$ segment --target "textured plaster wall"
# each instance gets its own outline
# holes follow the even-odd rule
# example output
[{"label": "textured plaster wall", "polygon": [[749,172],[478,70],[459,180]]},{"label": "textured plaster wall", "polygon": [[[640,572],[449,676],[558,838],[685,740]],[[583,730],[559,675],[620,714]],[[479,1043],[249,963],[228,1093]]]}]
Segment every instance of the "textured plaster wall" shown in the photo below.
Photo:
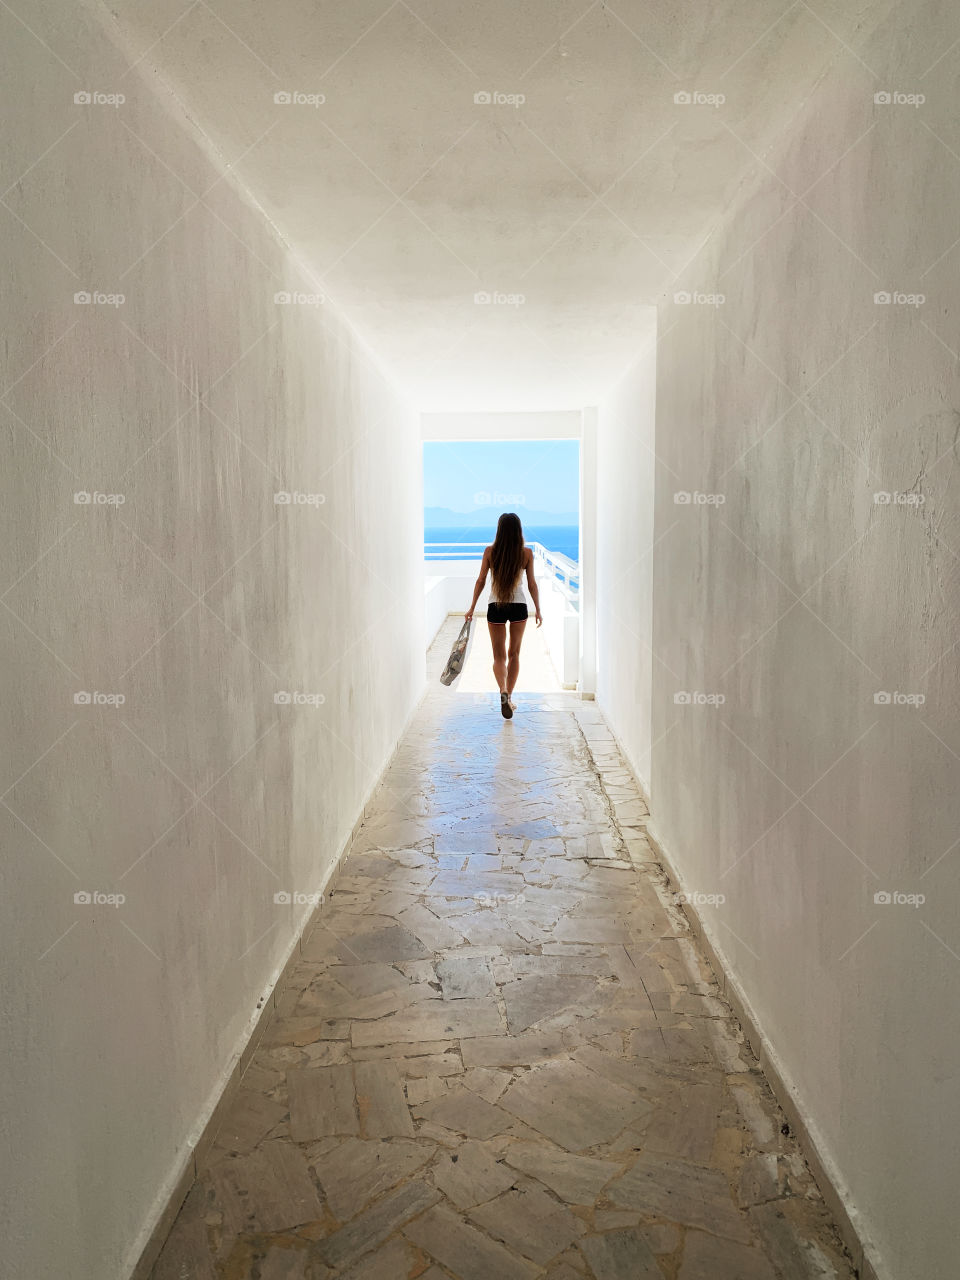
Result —
[{"label": "textured plaster wall", "polygon": [[652,338],[627,374],[599,408],[597,418],[597,699],[643,785],[649,791],[651,766],[652,680],[653,676],[652,609],[655,474],[654,470],[656,349]]},{"label": "textured plaster wall", "polygon": [[[882,28],[852,56],[843,53],[676,288],[726,299],[663,307],[657,378],[657,472],[654,607],[653,806],[655,826],[688,891],[726,895],[723,906],[700,908],[708,930],[740,985],[859,1221],[881,1276],[952,1277],[957,1260],[958,1110],[958,861],[960,730],[956,648],[960,615],[960,491],[956,212],[960,199],[953,61],[935,61],[947,46],[946,9],[917,5],[910,38]],[[923,107],[873,102],[876,91],[924,92]],[[875,303],[876,292],[924,293],[925,303]],[[924,894],[923,906],[875,902],[875,893]],[[678,490],[723,497],[678,504]],[[725,703],[697,703],[695,694],[723,695]]]},{"label": "textured plaster wall", "polygon": [[[26,1280],[109,1280],[126,1274],[138,1239],[184,1157],[310,907],[274,904],[275,892],[318,891],[419,696],[424,670],[418,420],[393,394],[362,346],[326,306],[275,304],[276,291],[315,292],[270,226],[224,175],[158,87],[139,77],[86,12],[64,3],[36,5],[29,32],[7,12],[0,16],[8,191],[0,210],[3,344],[0,665],[7,728],[0,747],[3,938],[4,1274]],[[123,92],[121,107],[73,104],[74,91]],[[74,903],[77,891],[126,895],[121,906]],[[125,294],[123,304],[73,302],[77,291]],[[276,493],[324,494],[324,502],[275,504]],[[275,702],[276,693],[322,695],[314,704]]]}]

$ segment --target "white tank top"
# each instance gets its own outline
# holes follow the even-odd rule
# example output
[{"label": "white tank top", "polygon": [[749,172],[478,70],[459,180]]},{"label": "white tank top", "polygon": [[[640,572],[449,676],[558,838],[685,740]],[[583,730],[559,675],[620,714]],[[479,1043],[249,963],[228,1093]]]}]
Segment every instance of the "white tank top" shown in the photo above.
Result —
[{"label": "white tank top", "polygon": [[[527,603],[526,597],[523,590],[523,584],[526,572],[525,565],[519,577],[511,598],[510,603]],[[509,602],[497,602],[500,603],[507,603]]]}]

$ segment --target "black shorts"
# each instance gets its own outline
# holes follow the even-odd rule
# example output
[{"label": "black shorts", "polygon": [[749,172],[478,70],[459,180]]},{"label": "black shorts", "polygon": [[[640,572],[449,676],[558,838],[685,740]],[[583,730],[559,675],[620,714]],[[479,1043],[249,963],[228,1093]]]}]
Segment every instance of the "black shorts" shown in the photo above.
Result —
[{"label": "black shorts", "polygon": [[504,624],[508,622],[517,622],[528,620],[528,609],[527,604],[522,602],[501,604],[489,602],[487,612],[487,620],[492,623],[499,624]]}]

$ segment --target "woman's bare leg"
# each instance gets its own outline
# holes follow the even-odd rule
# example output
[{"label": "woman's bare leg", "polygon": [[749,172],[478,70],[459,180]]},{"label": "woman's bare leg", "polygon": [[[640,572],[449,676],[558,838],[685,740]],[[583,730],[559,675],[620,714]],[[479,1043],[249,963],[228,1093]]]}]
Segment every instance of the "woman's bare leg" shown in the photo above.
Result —
[{"label": "woman's bare leg", "polygon": [[526,620],[509,623],[509,655],[507,663],[507,675],[506,690],[511,696],[517,682],[519,673],[520,651],[523,636],[526,624]]},{"label": "woman's bare leg", "polygon": [[506,624],[488,622],[488,627],[490,634],[493,653],[493,672],[498,689],[501,693],[507,689]]}]

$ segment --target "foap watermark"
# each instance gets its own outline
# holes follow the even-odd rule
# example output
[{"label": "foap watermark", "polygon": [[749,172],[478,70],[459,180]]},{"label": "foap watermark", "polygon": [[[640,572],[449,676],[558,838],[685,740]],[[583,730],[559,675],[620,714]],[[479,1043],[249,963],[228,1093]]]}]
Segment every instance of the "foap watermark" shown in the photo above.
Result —
[{"label": "foap watermark", "polygon": [[111,693],[99,691],[78,691],[73,694],[73,704],[80,706],[90,705],[118,707],[124,705],[126,701],[125,695],[121,693]]},{"label": "foap watermark", "polygon": [[516,506],[526,506],[526,495],[519,493],[509,493],[498,491],[477,491],[473,496],[473,504],[478,507],[494,506],[505,508]]},{"label": "foap watermark", "polygon": [[699,691],[689,691],[681,690],[673,693],[673,702],[677,705],[706,706],[719,706],[725,704],[727,698],[721,693],[711,693]]},{"label": "foap watermark", "polygon": [[75,105],[111,106],[116,108],[125,103],[126,99],[125,95],[121,93],[107,93],[100,91],[78,91],[73,96],[73,101]]},{"label": "foap watermark", "polygon": [[695,90],[693,91],[678,91],[673,96],[673,102],[677,105],[697,105],[710,106],[716,108],[722,106],[727,99],[724,93],[711,93]]},{"label": "foap watermark", "polygon": [[526,298],[524,294],[516,293],[479,291],[474,294],[474,304],[479,305],[494,305],[518,307],[524,305]]},{"label": "foap watermark", "polygon": [[73,298],[75,305],[101,305],[117,307],[122,306],[126,299],[123,293],[108,293],[100,291],[92,291],[82,290],[74,293]]},{"label": "foap watermark", "polygon": [[76,491],[73,496],[73,502],[77,505],[108,506],[122,506],[125,502],[125,495],[121,493],[105,493],[98,491]]},{"label": "foap watermark", "polygon": [[325,895],[321,892],[306,892],[298,890],[291,891],[278,891],[273,894],[273,901],[275,905],[309,905],[313,906],[322,905]]},{"label": "foap watermark", "polygon": [[691,891],[689,892],[675,892],[672,896],[676,905],[682,905],[687,904],[695,906],[720,906],[726,902],[726,896],[722,893],[708,893],[700,891]]},{"label": "foap watermark", "polygon": [[73,902],[77,905],[104,905],[118,907],[126,902],[126,896],[122,893],[109,893],[99,890],[81,891],[73,892]]},{"label": "foap watermark", "polygon": [[517,108],[523,105],[526,101],[525,95],[521,93],[506,93],[499,91],[478,91],[473,96],[474,105],[503,105]]},{"label": "foap watermark", "polygon": [[523,893],[490,893],[481,891],[472,895],[474,900],[480,908],[489,909],[512,905],[524,904],[525,898]]},{"label": "foap watermark", "polygon": [[921,93],[908,93],[900,91],[878,91],[873,96],[874,105],[905,105],[917,108],[926,102],[926,96]]},{"label": "foap watermark", "polygon": [[920,507],[925,503],[925,495],[912,491],[878,491],[873,494],[873,501],[875,505],[910,506]]},{"label": "foap watermark", "polygon": [[925,704],[926,699],[924,693],[910,693],[899,691],[876,691],[873,696],[874,705],[889,705],[919,707]]},{"label": "foap watermark", "polygon": [[673,300],[676,305],[702,305],[718,307],[725,304],[726,299],[723,293],[714,293],[678,291],[673,294]]},{"label": "foap watermark", "polygon": [[321,493],[294,491],[279,491],[274,494],[274,505],[309,506],[318,507],[325,503],[325,495]]},{"label": "foap watermark", "polygon": [[873,298],[875,305],[909,306],[918,308],[926,303],[926,295],[919,293],[909,293],[895,290],[889,291],[875,291]]},{"label": "foap watermark", "polygon": [[273,96],[273,102],[277,105],[288,105],[307,106],[316,108],[326,103],[326,95],[321,93],[311,93],[300,91],[276,91]]},{"label": "foap watermark", "polygon": [[278,705],[298,705],[317,707],[322,706],[325,702],[325,695],[321,693],[312,693],[293,691],[279,691],[274,694],[274,703]]},{"label": "foap watermark", "polygon": [[925,895],[921,893],[906,893],[899,891],[876,891],[873,896],[874,903],[878,905],[908,905],[917,908],[925,903],[926,899]]},{"label": "foap watermark", "polygon": [[721,493],[712,493],[697,491],[676,491],[673,496],[674,505],[720,506],[725,504],[725,495]]},{"label": "foap watermark", "polygon": [[325,296],[321,293],[310,293],[294,291],[279,291],[274,294],[274,304],[279,305],[294,305],[319,307],[325,304]]}]

